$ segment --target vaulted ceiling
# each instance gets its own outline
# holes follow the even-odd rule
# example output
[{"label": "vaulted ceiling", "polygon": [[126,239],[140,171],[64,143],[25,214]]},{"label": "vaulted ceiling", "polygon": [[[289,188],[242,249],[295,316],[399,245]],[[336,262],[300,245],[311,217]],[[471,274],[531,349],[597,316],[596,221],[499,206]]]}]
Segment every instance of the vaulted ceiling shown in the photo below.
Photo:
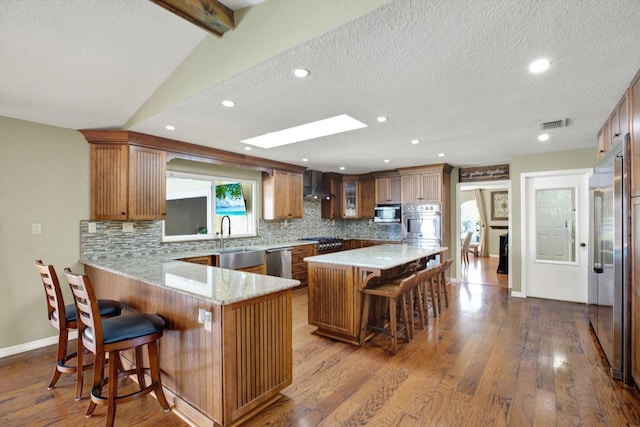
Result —
[{"label": "vaulted ceiling", "polygon": [[[311,0],[221,1],[235,11],[235,28],[219,38],[147,0],[1,0],[0,5],[0,115],[74,129],[127,129],[328,171],[355,173],[442,162],[460,166],[506,163],[516,155],[595,147],[596,134],[640,67],[640,1],[634,0]],[[369,125],[365,128],[276,148],[247,150],[240,140],[341,114],[349,115]],[[569,118],[569,126],[550,131],[549,141],[538,142],[538,123]],[[547,57],[552,64],[545,74],[530,74],[527,68],[531,60]],[[293,68],[308,68],[310,76],[301,80],[292,75]],[[221,100],[234,100],[234,108],[222,107]],[[376,121],[378,116],[389,117],[383,124]]]}]

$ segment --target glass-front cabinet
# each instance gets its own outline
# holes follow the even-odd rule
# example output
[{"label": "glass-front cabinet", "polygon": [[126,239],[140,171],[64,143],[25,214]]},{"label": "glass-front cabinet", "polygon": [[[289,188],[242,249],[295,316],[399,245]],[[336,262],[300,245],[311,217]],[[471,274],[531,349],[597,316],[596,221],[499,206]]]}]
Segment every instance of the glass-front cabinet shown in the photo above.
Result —
[{"label": "glass-front cabinet", "polygon": [[343,217],[348,218],[353,218],[357,217],[358,213],[358,199],[357,182],[344,182],[343,185]]}]

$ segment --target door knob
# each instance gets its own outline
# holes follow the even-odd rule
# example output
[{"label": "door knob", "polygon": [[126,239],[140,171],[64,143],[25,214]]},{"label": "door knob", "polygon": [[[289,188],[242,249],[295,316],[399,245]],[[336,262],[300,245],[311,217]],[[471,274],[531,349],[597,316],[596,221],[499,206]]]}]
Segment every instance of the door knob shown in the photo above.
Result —
[{"label": "door knob", "polygon": [[583,242],[582,241],[579,245],[581,246],[579,247],[584,247],[587,245]]}]

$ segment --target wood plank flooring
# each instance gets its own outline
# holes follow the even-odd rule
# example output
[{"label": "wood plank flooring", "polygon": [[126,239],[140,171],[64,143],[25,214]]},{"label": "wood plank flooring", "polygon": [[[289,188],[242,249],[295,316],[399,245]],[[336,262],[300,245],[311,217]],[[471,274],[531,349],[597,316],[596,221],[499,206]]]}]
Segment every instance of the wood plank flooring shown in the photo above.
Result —
[{"label": "wood plank flooring", "polygon": [[[510,298],[505,288],[467,283],[454,284],[450,288],[450,304],[436,320],[430,313],[428,329],[416,329],[416,338],[409,343],[401,342],[397,356],[391,356],[387,336],[376,337],[364,347],[357,347],[314,335],[314,328],[307,324],[307,289],[294,291],[293,333],[294,365],[293,384],[284,390],[281,399],[245,425],[250,426],[481,426],[640,426],[640,399],[637,392],[611,379],[607,368],[591,334],[585,305],[547,300]],[[74,402],[74,379],[65,375],[53,390],[46,389],[52,370],[54,347],[49,347],[0,359],[0,426],[38,426],[53,425],[94,426],[105,425],[105,410],[100,406],[92,418],[83,418],[88,398]],[[119,406],[115,425],[130,426],[181,426],[186,424],[173,413],[164,413],[152,397]],[[88,379],[83,396],[88,396]]]}]

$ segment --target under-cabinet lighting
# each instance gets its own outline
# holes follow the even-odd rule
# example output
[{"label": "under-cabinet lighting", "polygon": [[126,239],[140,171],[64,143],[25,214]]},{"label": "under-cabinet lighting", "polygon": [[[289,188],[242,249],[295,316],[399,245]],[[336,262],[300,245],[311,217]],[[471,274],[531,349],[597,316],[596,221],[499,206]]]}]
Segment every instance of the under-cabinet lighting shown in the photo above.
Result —
[{"label": "under-cabinet lighting", "polygon": [[280,146],[313,139],[336,134],[367,127],[367,125],[345,114],[309,123],[247,139],[241,140],[241,142],[267,149]]}]

